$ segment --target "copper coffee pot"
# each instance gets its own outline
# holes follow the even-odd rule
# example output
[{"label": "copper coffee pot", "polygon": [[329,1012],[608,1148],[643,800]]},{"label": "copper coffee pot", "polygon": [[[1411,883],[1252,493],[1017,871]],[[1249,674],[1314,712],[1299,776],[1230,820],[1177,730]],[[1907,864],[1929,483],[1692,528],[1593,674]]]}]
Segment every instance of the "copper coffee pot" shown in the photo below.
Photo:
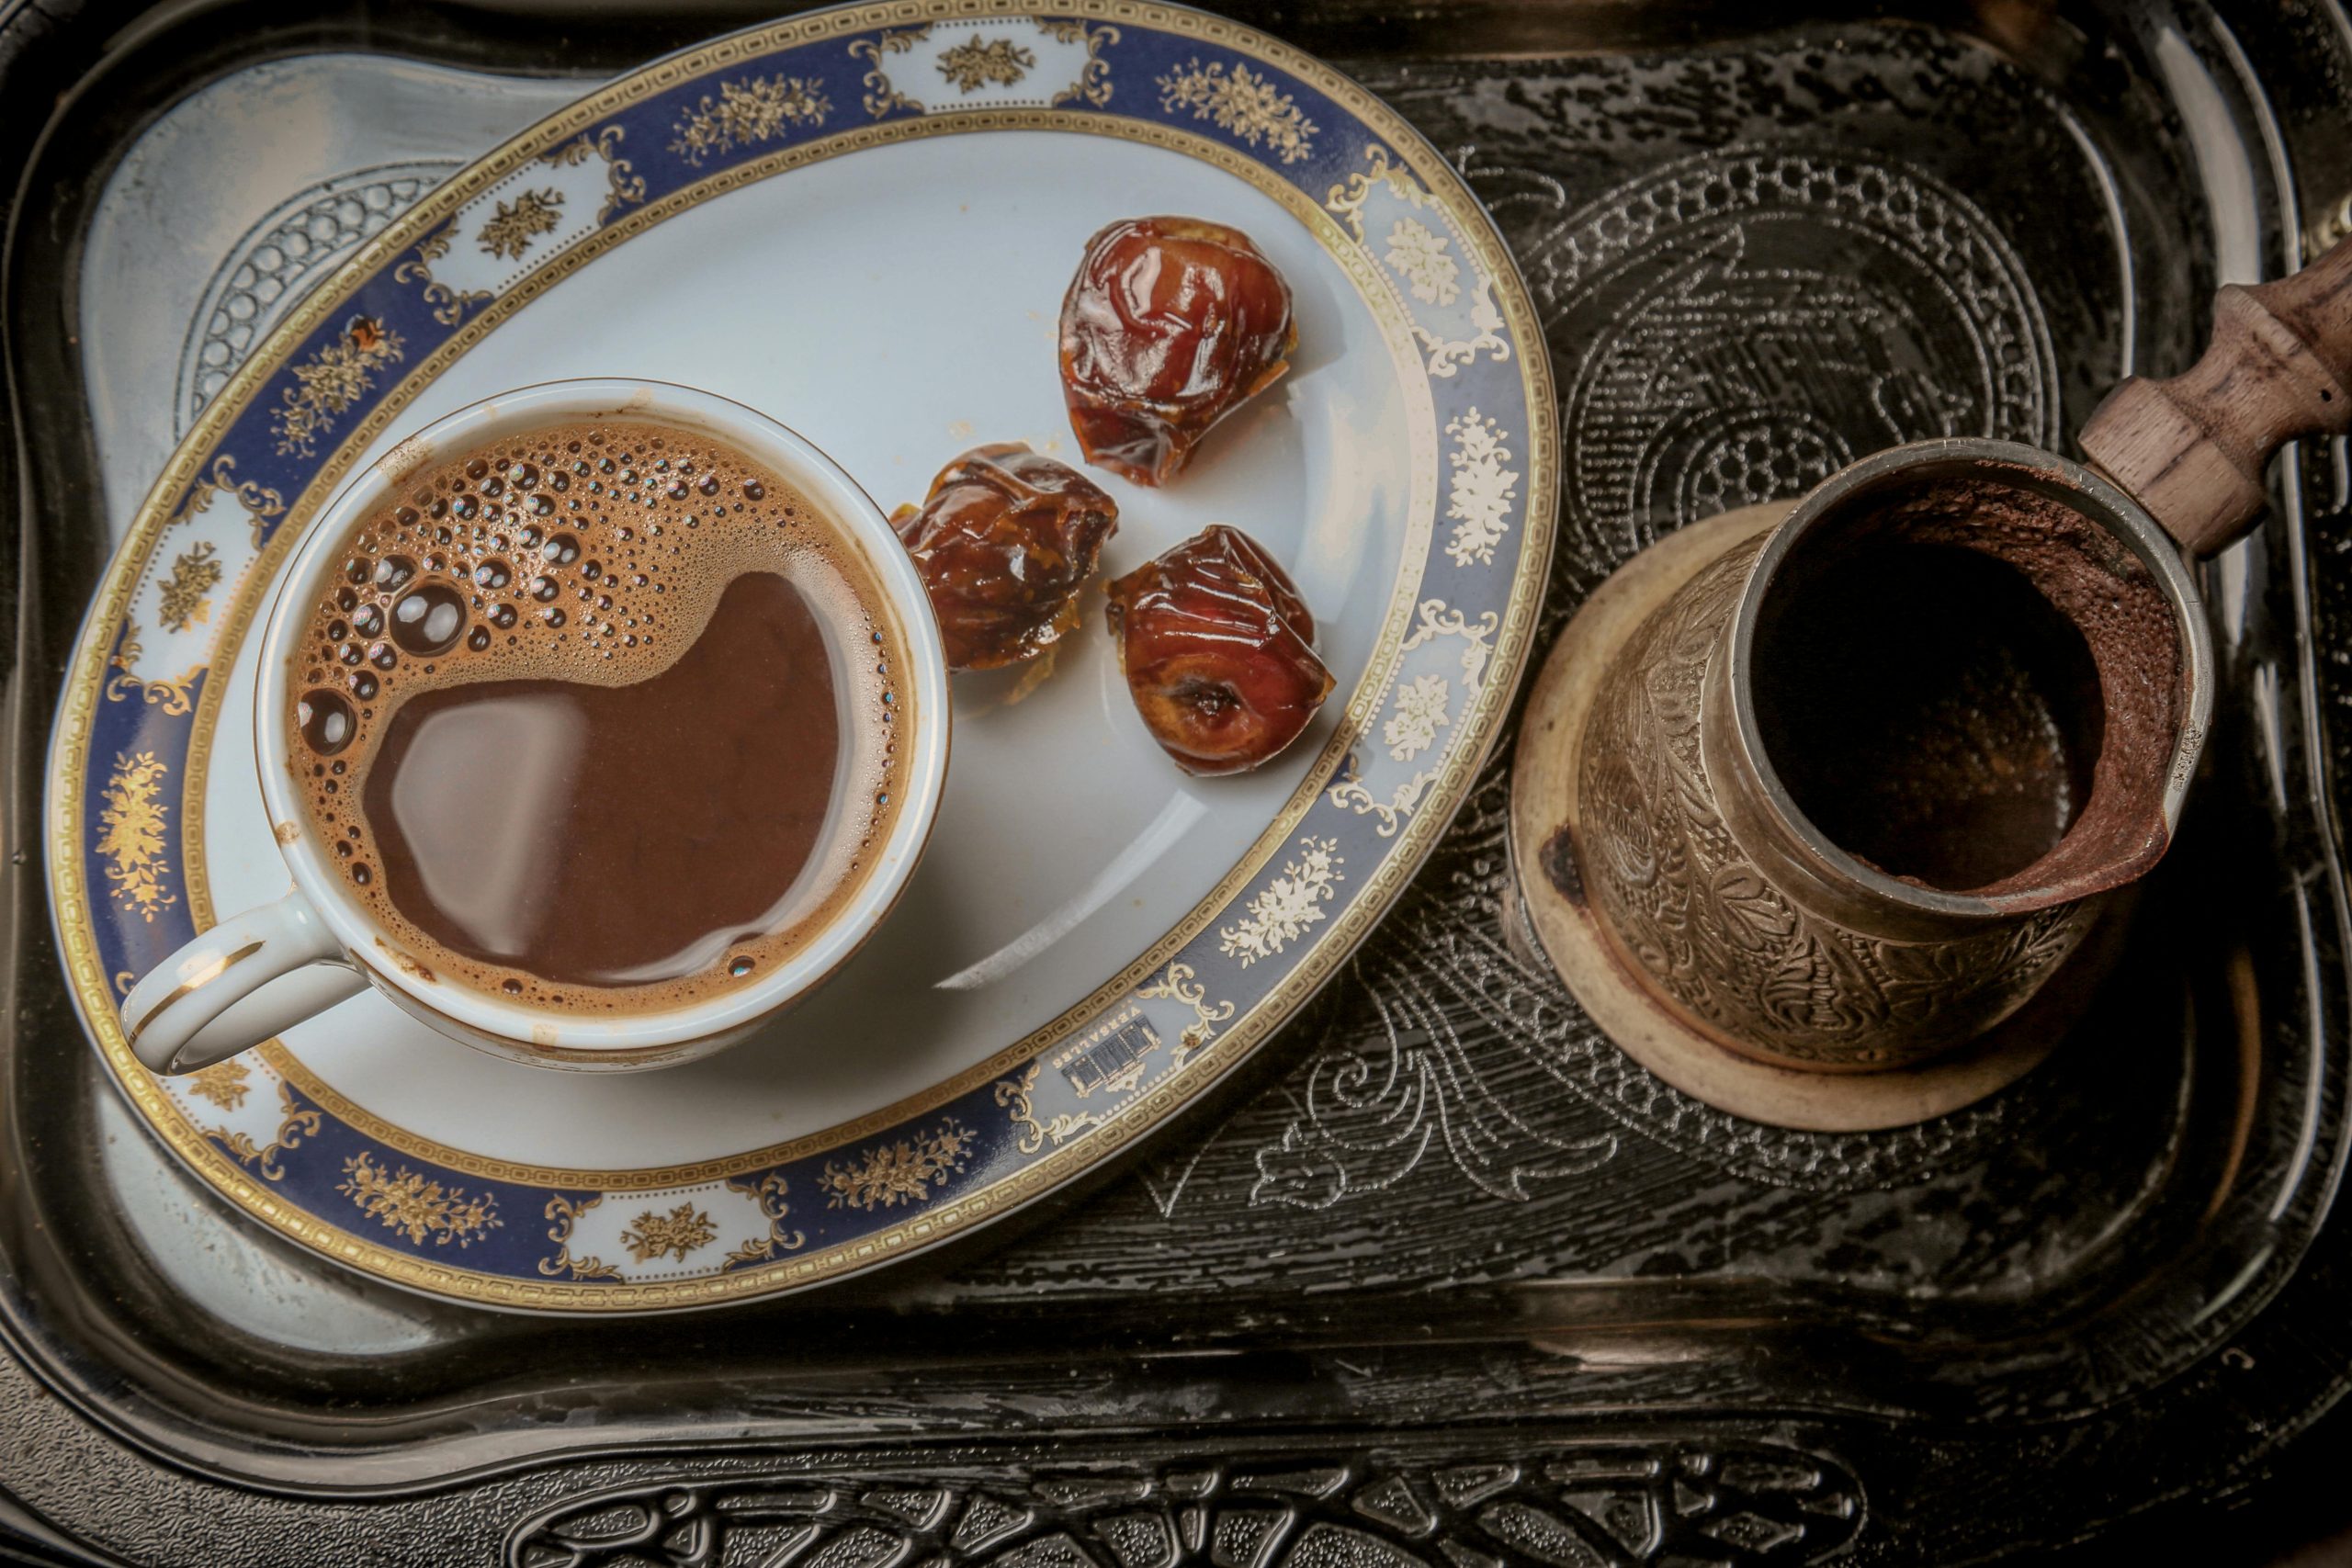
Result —
[{"label": "copper coffee pot", "polygon": [[[1949,438],[1894,447],[1849,465],[1796,502],[1746,509],[1677,532],[1621,569],[1582,608],[1550,656],[1532,698],[1514,776],[1513,842],[1534,931],[1595,1020],[1634,1055],[1690,1092],[1761,1118],[1822,1127],[1894,1124],[1952,1108],[2011,1078],[2046,1050],[2055,1030],[1964,1052],[2023,1007],[2090,931],[2109,895],[2148,872],[2168,847],[2210,724],[2213,660],[2205,611],[2187,560],[2230,545],[2262,514],[2267,459],[2289,439],[2352,430],[2352,240],[2287,279],[2220,290],[2212,344],[2192,369],[2167,381],[2128,378],[2096,411],[2080,436],[2088,465],[2015,444]],[[1908,695],[1892,672],[1980,643],[2003,667],[2031,659],[2052,617],[2079,677],[2069,712],[2032,710],[2049,753],[1995,742],[2027,733],[1988,708],[1967,707],[1952,742],[1845,754],[1846,733]],[[2006,861],[1974,834],[2025,798],[2024,775],[2044,773],[2064,818]],[[1987,570],[2024,596],[1972,598]]]}]

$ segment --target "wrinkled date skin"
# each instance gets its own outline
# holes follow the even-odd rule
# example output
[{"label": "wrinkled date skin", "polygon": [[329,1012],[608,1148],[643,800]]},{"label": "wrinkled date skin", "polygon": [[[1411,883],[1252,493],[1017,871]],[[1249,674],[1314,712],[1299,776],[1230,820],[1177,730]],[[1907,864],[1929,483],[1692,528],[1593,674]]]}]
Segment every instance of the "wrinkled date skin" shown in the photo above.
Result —
[{"label": "wrinkled date skin", "polygon": [[1079,591],[1097,570],[1102,546],[1116,530],[1117,506],[1111,497],[1080,472],[1017,443],[976,447],[950,462],[936,477],[922,507],[900,506],[891,521],[924,579],[953,671],[987,670],[1035,659],[1077,625]]},{"label": "wrinkled date skin", "polygon": [[1252,770],[1284,749],[1303,732],[1335,685],[1334,676],[1313,649],[1314,622],[1284,571],[1249,536],[1220,524],[1109,584],[1107,614],[1133,698],[1149,731],[1171,758],[1190,773],[1212,775]]},{"label": "wrinkled date skin", "polygon": [[1103,229],[1091,240],[1062,308],[1059,359],[1072,425],[1087,460],[1139,484],[1161,486],[1178,477],[1206,432],[1283,375],[1297,342],[1290,289],[1277,270],[1239,230],[1185,217],[1130,219]]}]

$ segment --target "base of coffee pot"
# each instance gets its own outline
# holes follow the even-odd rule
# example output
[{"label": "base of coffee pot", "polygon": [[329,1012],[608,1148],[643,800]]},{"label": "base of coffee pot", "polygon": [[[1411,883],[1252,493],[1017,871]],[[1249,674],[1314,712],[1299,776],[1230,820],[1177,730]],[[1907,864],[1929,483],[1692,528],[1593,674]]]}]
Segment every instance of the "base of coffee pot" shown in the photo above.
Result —
[{"label": "base of coffee pot", "polygon": [[1789,515],[1791,501],[1746,507],[1678,529],[1620,568],[1579,609],[1546,658],[1524,710],[1513,768],[1509,838],[1532,935],[1590,1019],[1627,1055],[1673,1087],[1723,1111],[1770,1125],[1824,1132],[1871,1131],[1911,1124],[1957,1111],[2009,1085],[2048,1055],[2088,1001],[2100,968],[2099,954],[2123,922],[2113,909],[2041,992],[2002,1025],[1971,1044],[1917,1065],[1877,1071],[1807,1072],[1753,1059],[1702,1032],[1653,992],[1606,936],[1583,892],[1575,847],[1579,820],[1577,785],[1586,721],[1609,658],[1646,617],[1702,569]]}]

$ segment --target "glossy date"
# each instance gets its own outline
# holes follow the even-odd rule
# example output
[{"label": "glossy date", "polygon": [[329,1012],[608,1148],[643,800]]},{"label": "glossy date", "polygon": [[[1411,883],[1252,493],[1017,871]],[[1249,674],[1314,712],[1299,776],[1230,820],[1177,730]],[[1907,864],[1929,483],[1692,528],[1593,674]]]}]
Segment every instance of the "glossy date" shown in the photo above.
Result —
[{"label": "glossy date", "polygon": [[1035,659],[1077,625],[1079,591],[1096,571],[1102,545],[1116,531],[1117,507],[1112,498],[1079,471],[1017,443],[978,446],[954,459],[937,475],[922,507],[901,506],[891,520],[923,577],[953,670],[987,670]]},{"label": "glossy date", "polygon": [[1071,423],[1087,460],[1140,484],[1161,486],[1177,477],[1207,431],[1283,375],[1297,342],[1289,287],[1272,265],[1241,231],[1193,218],[1162,217],[1123,220],[1091,238],[1064,302],[1060,326],[1060,364]]},{"label": "glossy date", "polygon": [[1195,774],[1224,774],[1254,769],[1287,747],[1304,731],[1336,682],[1313,649],[1314,621],[1287,575],[1254,540],[1232,527],[1217,525],[1109,584],[1107,615],[1132,695],[1151,735],[1180,766]]}]

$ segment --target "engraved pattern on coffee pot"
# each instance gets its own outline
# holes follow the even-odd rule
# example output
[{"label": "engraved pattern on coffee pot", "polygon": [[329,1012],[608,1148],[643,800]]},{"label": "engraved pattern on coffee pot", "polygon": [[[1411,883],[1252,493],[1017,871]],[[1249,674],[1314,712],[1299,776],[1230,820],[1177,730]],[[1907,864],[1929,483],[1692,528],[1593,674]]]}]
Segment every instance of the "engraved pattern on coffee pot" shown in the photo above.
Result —
[{"label": "engraved pattern on coffee pot", "polygon": [[1814,1067],[1884,1068],[1917,1061],[1979,1034],[2014,1011],[2079,941],[2098,914],[2098,899],[2064,904],[1939,941],[1905,941],[1851,928],[1805,908],[1769,874],[1726,824],[1717,790],[1740,785],[1705,758],[1702,727],[1714,660],[1726,657],[1726,630],[1764,537],[1757,537],[1713,563],[1642,623],[1602,676],[1589,725],[1578,782],[1583,883],[1613,942],[1657,993],[1710,1034],[1751,1055]]}]

